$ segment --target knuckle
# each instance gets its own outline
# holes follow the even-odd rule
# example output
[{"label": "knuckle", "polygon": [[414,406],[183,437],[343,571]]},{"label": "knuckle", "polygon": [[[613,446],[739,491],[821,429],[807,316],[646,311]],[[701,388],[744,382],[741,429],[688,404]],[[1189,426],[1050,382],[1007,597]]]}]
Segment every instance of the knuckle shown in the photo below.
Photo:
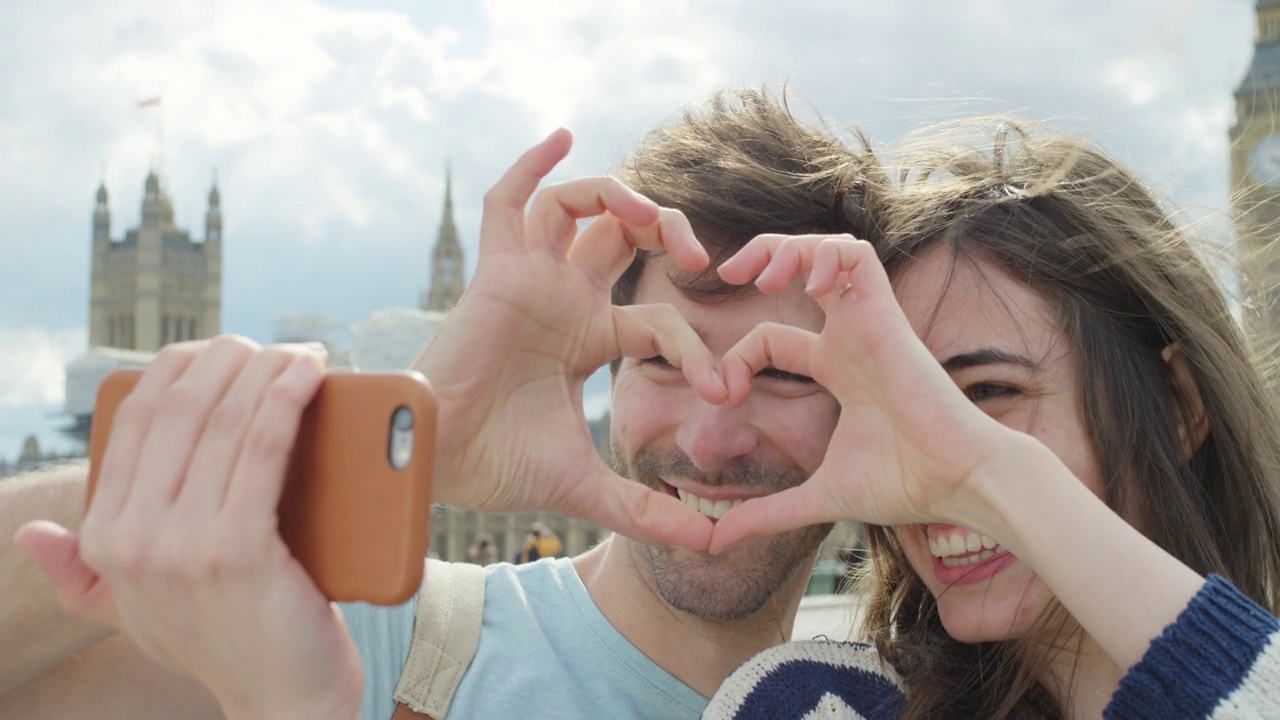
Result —
[{"label": "knuckle", "polygon": [[229,333],[223,333],[214,337],[210,343],[211,347],[216,347],[223,350],[242,350],[251,351],[259,348],[258,344],[246,337],[240,335]]},{"label": "knuckle", "polygon": [[195,578],[208,577],[216,578],[225,576],[230,568],[234,557],[221,533],[207,538],[201,543],[191,548],[186,554],[185,567],[183,571],[186,576]]},{"label": "knuckle", "polygon": [[599,176],[601,177],[595,178],[599,192],[622,196],[629,196],[635,194],[632,189],[618,178],[613,176]]},{"label": "knuckle", "polygon": [[122,430],[129,431],[139,431],[146,427],[157,413],[158,407],[158,400],[152,395],[145,395],[138,393],[130,393],[120,404],[117,409],[113,424]]},{"label": "knuckle", "polygon": [[482,206],[483,210],[488,211],[504,207],[505,203],[506,194],[500,186],[496,185],[486,191],[482,198]]},{"label": "knuckle", "polygon": [[[268,386],[263,401],[263,406],[269,410],[278,413],[282,410],[292,412],[301,410],[311,398],[298,383],[292,381],[288,374],[278,374]],[[287,362],[281,369],[289,367]]]},{"label": "knuckle", "polygon": [[148,548],[148,543],[143,542],[138,533],[121,531],[115,533],[101,544],[100,571],[106,574],[131,578],[136,578],[145,572],[151,559]]},{"label": "knuckle", "polygon": [[214,433],[221,434],[235,432],[241,430],[249,419],[249,413],[247,407],[242,401],[231,398],[226,398],[217,405],[209,420],[209,430]]},{"label": "knuckle", "polygon": [[670,222],[674,222],[685,225],[689,225],[687,215],[681,210],[676,208],[662,207],[659,214],[666,220]]},{"label": "knuckle", "polygon": [[245,451],[248,456],[259,460],[275,460],[286,455],[291,451],[294,441],[294,435],[273,423],[269,425],[260,422],[249,434],[245,441]]},{"label": "knuckle", "polygon": [[288,366],[294,359],[310,353],[302,345],[282,346],[277,345],[262,349],[255,357],[255,361],[266,365],[278,371]]},{"label": "knuckle", "polygon": [[192,382],[180,380],[165,390],[158,403],[158,413],[165,416],[173,416],[190,415],[198,410],[201,392]]},{"label": "knuckle", "polygon": [[172,540],[158,545],[152,551],[148,566],[157,575],[168,578],[173,578],[189,576],[198,566],[192,562],[191,554],[187,552],[183,544]]}]

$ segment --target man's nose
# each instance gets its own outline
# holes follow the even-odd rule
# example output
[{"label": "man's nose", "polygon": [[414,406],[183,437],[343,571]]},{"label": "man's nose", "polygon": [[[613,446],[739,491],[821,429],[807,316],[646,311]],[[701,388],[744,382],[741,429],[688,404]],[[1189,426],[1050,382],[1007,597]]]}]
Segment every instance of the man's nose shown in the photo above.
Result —
[{"label": "man's nose", "polygon": [[676,437],[677,444],[701,471],[714,471],[729,461],[752,454],[760,444],[760,437],[757,429],[750,419],[748,409],[751,403],[735,409],[727,404],[713,404],[697,399],[678,429]]}]

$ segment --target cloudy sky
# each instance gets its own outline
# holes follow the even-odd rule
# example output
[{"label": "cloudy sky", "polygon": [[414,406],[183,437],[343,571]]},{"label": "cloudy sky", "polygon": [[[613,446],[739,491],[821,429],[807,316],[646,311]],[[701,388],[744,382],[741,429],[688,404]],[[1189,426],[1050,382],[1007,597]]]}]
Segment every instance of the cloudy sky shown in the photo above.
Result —
[{"label": "cloudy sky", "polygon": [[[54,430],[63,397],[63,365],[85,350],[92,198],[100,178],[108,185],[115,236],[138,222],[143,178],[158,163],[181,225],[201,236],[205,198],[216,170],[225,214],[223,330],[269,342],[273,319],[316,312],[354,323],[381,307],[414,305],[429,279],[429,252],[439,223],[445,163],[452,160],[458,224],[473,265],[481,195],[516,155],[558,125],[574,130],[578,143],[555,179],[607,172],[643,132],[721,87],[785,83],[825,116],[862,125],[881,143],[932,120],[997,111],[1023,113],[1090,136],[1139,170],[1219,236],[1228,194],[1227,132],[1234,119],[1231,94],[1251,59],[1255,17],[1251,0],[916,0],[865,2],[822,0],[555,0],[488,0],[484,2],[257,0],[51,0],[0,6],[0,10],[0,152],[0,457],[14,457],[25,434],[37,432],[45,445],[66,446]],[[162,110],[139,109],[137,102],[161,95]],[[156,113],[163,112],[164,146],[157,150]]]}]

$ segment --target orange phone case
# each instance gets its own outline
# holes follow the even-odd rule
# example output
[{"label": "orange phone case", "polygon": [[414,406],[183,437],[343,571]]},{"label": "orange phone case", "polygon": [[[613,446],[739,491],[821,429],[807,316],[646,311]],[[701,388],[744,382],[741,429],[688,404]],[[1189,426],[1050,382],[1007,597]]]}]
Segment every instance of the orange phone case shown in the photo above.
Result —
[{"label": "orange phone case", "polygon": [[[436,423],[436,397],[422,376],[415,372],[370,373],[330,371],[303,416],[278,509],[280,536],[328,599],[394,605],[409,599],[421,584],[429,537]],[[99,386],[91,433],[87,503],[92,501],[98,471],[116,409],[141,376],[141,370],[128,369],[111,372]],[[412,453],[404,468],[396,470],[391,461],[392,415],[403,406],[413,412]]]}]

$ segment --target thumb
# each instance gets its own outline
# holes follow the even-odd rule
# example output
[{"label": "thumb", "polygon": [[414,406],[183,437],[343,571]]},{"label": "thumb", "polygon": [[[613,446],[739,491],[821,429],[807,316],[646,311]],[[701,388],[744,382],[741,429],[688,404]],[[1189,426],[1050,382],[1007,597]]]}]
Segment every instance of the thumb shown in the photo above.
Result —
[{"label": "thumb", "polygon": [[638,542],[672,545],[696,549],[705,549],[712,538],[712,523],[710,519],[691,508],[677,498],[651,489],[637,482],[625,479],[612,472],[604,472],[593,482],[587,484],[592,490],[583,492],[575,501],[581,504],[573,513],[614,530]]},{"label": "thumb", "polygon": [[68,614],[79,619],[112,627],[118,627],[118,615],[109,589],[99,576],[83,562],[80,556],[79,538],[75,534],[56,524],[42,520],[28,523],[19,528],[14,538],[17,545],[28,553],[53,586],[60,605]]},{"label": "thumb", "polygon": [[752,538],[776,534],[806,526],[838,520],[821,500],[821,491],[812,479],[802,484],[774,494],[748,500],[730,510],[715,523],[709,551],[715,554],[734,544]]}]

